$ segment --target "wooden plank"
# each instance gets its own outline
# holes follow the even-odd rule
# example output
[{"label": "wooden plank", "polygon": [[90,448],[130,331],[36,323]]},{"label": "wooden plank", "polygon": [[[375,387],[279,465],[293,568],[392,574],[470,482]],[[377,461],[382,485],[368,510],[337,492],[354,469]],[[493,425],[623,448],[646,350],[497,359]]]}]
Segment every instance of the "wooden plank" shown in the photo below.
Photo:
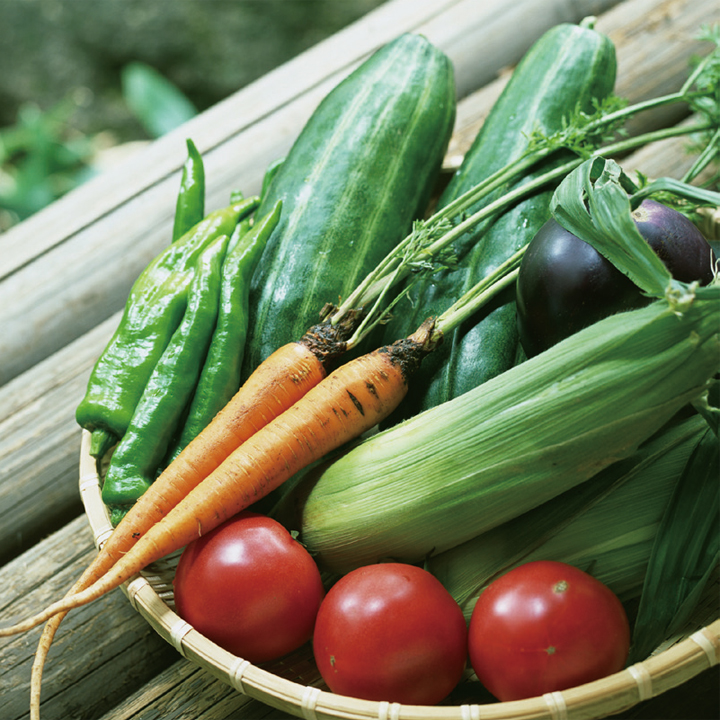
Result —
[{"label": "wooden plank", "polygon": [[599,15],[618,3],[611,0],[583,0],[570,3],[549,2],[545,0],[525,0],[509,3],[504,0],[487,0],[481,4],[473,0],[461,0],[445,9],[441,18],[432,20],[417,27],[417,32],[424,34],[450,57],[454,64],[458,96],[462,98],[493,81],[502,70],[515,64],[538,37],[553,26],[562,22],[578,23],[585,17]]},{"label": "wooden plank", "polygon": [[[703,25],[720,20],[720,14],[717,2],[713,0],[636,0],[621,5],[605,14],[598,22],[598,29],[606,32],[616,45],[619,65],[626,68],[635,68],[637,75],[633,82],[632,97],[635,102],[679,90],[689,74],[691,57],[696,54],[707,54],[711,44],[698,42],[697,35]],[[627,126],[631,133],[644,126],[650,129],[675,124],[682,116],[677,106],[652,111],[652,119],[645,114],[637,118]],[[620,77],[616,91],[621,96],[629,96]]]},{"label": "wooden plank", "polygon": [[8,561],[82,512],[77,486],[80,430],[75,420],[75,409],[83,397],[89,374],[99,351],[108,341],[118,322],[118,314],[77,340],[0,388],[0,565]]},{"label": "wooden plank", "polygon": [[[622,160],[621,164],[624,170],[632,177],[638,171],[651,178],[665,176],[681,179],[692,166],[696,156],[686,151],[689,141],[687,137],[676,137],[649,144]],[[698,121],[694,116],[683,121],[678,124],[688,126]],[[697,185],[706,177],[710,176],[710,168],[695,181]]]},{"label": "wooden plank", "polygon": [[[44,675],[42,705],[42,720],[93,720],[140,688],[180,657],[176,650],[162,640],[134,610],[125,596],[118,589],[93,604],[70,613],[62,624],[50,653]],[[58,599],[79,575],[96,553],[86,518],[79,517],[0,570],[0,615],[4,624],[36,612],[51,601]],[[30,670],[41,627],[20,636],[0,639],[0,717],[4,720],[19,720],[28,716]]]},{"label": "wooden plank", "polygon": [[253,720],[287,718],[286,714],[238,692],[206,671],[187,661],[179,661],[157,676],[152,683],[145,686],[104,715],[102,720],[138,720],[154,718],[191,718],[195,720],[226,719],[245,717]]},{"label": "wooden plank", "polygon": [[[244,718],[255,720],[269,720],[286,719],[288,715],[239,693],[201,669],[186,662],[177,662],[147,685],[104,715],[100,720],[155,720],[159,718],[191,718],[195,720],[237,720]],[[707,670],[683,685],[644,702],[619,715],[614,716],[615,720],[687,720],[691,717],[695,720],[716,720],[719,708],[720,667]]]},{"label": "wooden plank", "polygon": [[[501,64],[514,61],[536,36],[537,27],[528,26],[522,40],[516,30],[516,14],[526,8],[538,9],[540,0],[521,0],[509,5],[502,0],[480,3],[468,0],[392,0],[356,23],[150,145],[114,169],[103,174],[4,234],[1,239],[0,277],[0,385],[84,333],[122,307],[131,284],[145,265],[168,241],[180,168],[185,157],[184,138],[191,135],[206,158],[209,209],[226,203],[230,190],[237,188],[249,194],[258,191],[266,164],[285,153],[313,109],[334,85],[372,51],[403,31],[421,31],[448,51],[464,86],[496,73]],[[581,0],[570,5],[562,0],[542,0],[546,22],[572,19],[613,4],[617,0]],[[508,52],[484,52],[501,31],[513,39]]]}]

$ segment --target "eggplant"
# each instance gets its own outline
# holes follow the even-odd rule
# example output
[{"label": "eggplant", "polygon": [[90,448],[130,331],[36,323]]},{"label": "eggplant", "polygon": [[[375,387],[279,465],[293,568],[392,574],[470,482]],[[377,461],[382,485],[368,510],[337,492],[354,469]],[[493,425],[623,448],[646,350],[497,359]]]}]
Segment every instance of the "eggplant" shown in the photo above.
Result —
[{"label": "eggplant", "polygon": [[[578,331],[612,314],[641,307],[651,302],[630,279],[619,271],[590,245],[551,219],[544,224],[528,245],[520,267],[517,282],[517,318],[520,341],[526,356],[532,357]],[[644,200],[633,213],[633,218],[640,233],[668,268],[675,279],[686,283],[697,281],[703,286],[713,279],[713,254],[710,245],[696,226],[680,212],[653,200]]]}]

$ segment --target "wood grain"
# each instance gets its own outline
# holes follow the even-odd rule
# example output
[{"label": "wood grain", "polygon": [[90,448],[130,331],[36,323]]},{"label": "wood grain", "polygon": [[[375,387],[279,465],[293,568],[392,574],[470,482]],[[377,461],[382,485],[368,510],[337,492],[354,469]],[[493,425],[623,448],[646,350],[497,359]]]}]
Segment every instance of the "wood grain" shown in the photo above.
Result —
[{"label": "wood grain", "polygon": [[[631,102],[637,102],[678,91],[689,75],[691,57],[709,52],[709,45],[696,39],[700,26],[719,14],[715,0],[632,0],[613,7],[597,19],[596,28],[611,37],[617,49],[618,68],[615,93]],[[499,77],[466,97],[459,106],[455,130],[446,161],[447,167],[456,167],[480,128],[487,113],[507,82],[511,68],[505,68]],[[627,130],[632,135],[676,124],[687,116],[688,110],[684,105],[675,105],[637,116],[628,123]]]},{"label": "wood grain", "polygon": [[[138,689],[180,657],[176,650],[163,641],[135,611],[121,591],[114,591],[97,602],[70,613],[61,626],[49,656],[44,676],[42,700],[42,720],[89,720],[97,717]],[[86,518],[80,516],[15,560],[0,569],[0,616],[4,625],[32,614],[61,596],[80,574],[96,553]],[[28,716],[30,670],[41,627],[20,636],[0,639],[0,717],[4,720],[19,720]]]},{"label": "wood grain", "polygon": [[118,314],[0,388],[0,564],[6,562],[82,512],[77,486],[80,430],[75,420],[75,409],[83,396],[90,371],[101,348],[107,343],[119,320]]}]

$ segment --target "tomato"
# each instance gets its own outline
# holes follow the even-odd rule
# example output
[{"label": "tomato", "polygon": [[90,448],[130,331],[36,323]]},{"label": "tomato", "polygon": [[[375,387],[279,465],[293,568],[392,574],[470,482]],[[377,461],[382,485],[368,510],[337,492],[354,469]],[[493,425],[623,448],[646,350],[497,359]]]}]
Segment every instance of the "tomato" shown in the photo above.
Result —
[{"label": "tomato", "polygon": [[330,589],[319,610],[313,641],[315,659],[322,677],[333,692],[367,700],[429,705],[438,703],[448,695],[461,679],[467,660],[467,627],[463,614],[454,599],[434,576],[419,567],[400,563],[383,563],[359,568],[348,573]]},{"label": "tomato", "polygon": [[174,582],[176,607],[179,615],[201,633],[220,646],[238,656],[255,663],[275,659],[299,647],[311,638],[316,615],[325,592],[318,567],[306,549],[277,521],[246,510],[188,545],[181,555]]},{"label": "tomato", "polygon": [[481,594],[473,611],[469,627],[469,654],[472,667],[485,687],[501,701],[515,700],[564,689],[595,680],[622,669],[628,656],[630,637],[629,623],[623,607],[616,595],[606,586],[585,572],[564,563],[552,561],[537,561],[518,566],[492,583]]}]

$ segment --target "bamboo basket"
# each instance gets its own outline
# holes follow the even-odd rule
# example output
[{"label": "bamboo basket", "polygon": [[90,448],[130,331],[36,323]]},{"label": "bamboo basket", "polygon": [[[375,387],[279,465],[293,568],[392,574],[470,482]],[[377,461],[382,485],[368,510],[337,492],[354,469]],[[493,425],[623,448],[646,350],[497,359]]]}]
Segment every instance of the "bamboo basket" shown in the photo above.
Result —
[{"label": "bamboo basket", "polygon": [[[593,720],[618,713],[684,683],[720,661],[720,618],[677,639],[648,658],[608,677],[563,691],[513,702],[466,703],[457,705],[415,706],[362,700],[335,694],[327,690],[315,665],[308,645],[278,661],[257,666],[224,650],[206,638],[174,612],[172,579],[179,557],[178,552],[149,567],[123,585],[122,589],[134,607],[163,639],[176,648],[179,653],[240,692],[287,713],[310,720],[430,720]],[[80,459],[80,493],[96,545],[99,549],[113,531],[108,514],[101,498],[101,469],[89,453],[90,433],[82,430]]]}]

